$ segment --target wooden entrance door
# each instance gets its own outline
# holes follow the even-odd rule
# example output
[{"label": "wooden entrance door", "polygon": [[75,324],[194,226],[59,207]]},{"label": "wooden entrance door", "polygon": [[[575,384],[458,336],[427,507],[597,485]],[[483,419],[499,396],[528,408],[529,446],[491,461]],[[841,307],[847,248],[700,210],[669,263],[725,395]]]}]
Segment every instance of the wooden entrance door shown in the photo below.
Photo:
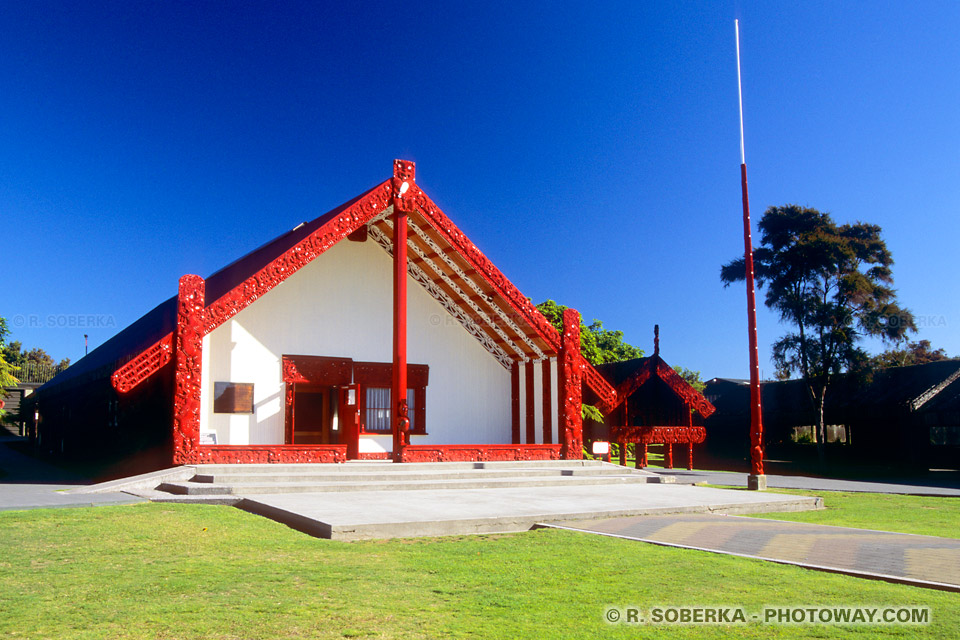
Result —
[{"label": "wooden entrance door", "polygon": [[329,416],[330,408],[327,400],[328,394],[326,388],[297,388],[294,393],[292,444],[327,444],[329,437]]},{"label": "wooden entrance door", "polygon": [[347,459],[359,459],[359,442],[360,420],[359,397],[360,389],[358,384],[351,384],[339,388],[339,406],[338,419],[342,442],[347,445]]}]

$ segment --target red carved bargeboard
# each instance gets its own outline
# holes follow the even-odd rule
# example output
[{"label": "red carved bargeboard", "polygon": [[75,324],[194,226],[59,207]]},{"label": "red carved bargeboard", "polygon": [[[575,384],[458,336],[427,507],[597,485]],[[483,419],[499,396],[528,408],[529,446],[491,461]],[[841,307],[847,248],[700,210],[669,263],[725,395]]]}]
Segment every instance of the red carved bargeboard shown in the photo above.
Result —
[{"label": "red carved bargeboard", "polygon": [[341,463],[346,461],[346,445],[199,445],[194,452],[194,463],[203,464],[246,464],[269,463]]},{"label": "red carved bargeboard", "polygon": [[164,366],[172,359],[173,339],[173,333],[169,333],[113,373],[111,380],[114,387],[119,393],[127,393]]},{"label": "red carved bargeboard", "polygon": [[612,427],[611,432],[611,441],[625,443],[658,444],[676,444],[685,443],[696,444],[704,442],[706,435],[705,427],[699,426],[630,426],[626,427]]},{"label": "red carved bargeboard", "polygon": [[561,459],[561,445],[556,444],[523,445],[503,444],[492,445],[410,445],[403,448],[401,462],[430,462],[505,461],[556,460]]},{"label": "red carved bargeboard", "polygon": [[[203,335],[207,335],[297,271],[384,210],[389,206],[391,197],[391,181],[387,179],[252,276],[208,306],[204,311]],[[122,393],[127,393],[152,375],[170,360],[174,335],[168,334],[163,338],[117,370],[112,377],[113,387]]]},{"label": "red carved bargeboard", "polygon": [[[533,328],[536,333],[553,351],[560,353],[561,337],[557,331],[532,303],[467,237],[447,215],[415,184],[412,184],[406,199],[415,203],[415,207],[437,232],[479,273],[512,308],[517,317]],[[587,384],[602,400],[614,404],[616,395],[614,388],[580,355],[580,367]]]}]

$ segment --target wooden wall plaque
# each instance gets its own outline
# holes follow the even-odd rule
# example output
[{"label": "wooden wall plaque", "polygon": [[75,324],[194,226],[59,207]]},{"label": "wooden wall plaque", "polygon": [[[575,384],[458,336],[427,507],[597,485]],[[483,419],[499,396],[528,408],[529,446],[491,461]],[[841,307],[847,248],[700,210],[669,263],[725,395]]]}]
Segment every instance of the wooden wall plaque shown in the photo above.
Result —
[{"label": "wooden wall plaque", "polygon": [[253,413],[253,383],[215,382],[214,387],[214,413]]}]

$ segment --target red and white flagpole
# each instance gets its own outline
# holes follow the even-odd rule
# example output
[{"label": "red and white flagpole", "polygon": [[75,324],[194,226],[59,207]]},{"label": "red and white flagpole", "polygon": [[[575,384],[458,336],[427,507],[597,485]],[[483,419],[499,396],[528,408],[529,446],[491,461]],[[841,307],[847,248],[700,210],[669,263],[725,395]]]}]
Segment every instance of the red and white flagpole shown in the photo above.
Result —
[{"label": "red and white flagpole", "polygon": [[745,274],[747,296],[750,363],[750,408],[751,424],[750,428],[751,442],[750,452],[751,462],[751,471],[748,481],[748,488],[755,490],[762,490],[766,488],[766,480],[763,467],[763,435],[759,367],[754,276],[751,225],[750,219],[744,144],[742,94],[738,20],[735,20],[740,129],[741,178],[743,215]]}]

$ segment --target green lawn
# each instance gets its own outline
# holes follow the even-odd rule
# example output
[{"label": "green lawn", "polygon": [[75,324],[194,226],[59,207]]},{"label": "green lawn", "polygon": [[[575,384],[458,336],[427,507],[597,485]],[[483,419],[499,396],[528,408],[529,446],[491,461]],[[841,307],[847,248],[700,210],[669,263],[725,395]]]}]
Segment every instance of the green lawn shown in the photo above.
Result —
[{"label": "green lawn", "polygon": [[[168,504],[0,512],[0,637],[17,638],[453,638],[769,638],[870,638],[955,637],[960,621],[956,594],[811,571],[759,561],[556,530],[507,535],[343,543],[315,539],[273,522],[227,507]],[[648,607],[667,605],[744,607],[749,614],[767,605],[892,606],[930,606],[932,622],[929,626],[816,626],[747,624],[740,626],[609,626],[602,621],[607,605]]]},{"label": "green lawn", "polygon": [[[820,496],[824,498],[824,509],[815,511],[757,514],[753,517],[870,529],[954,538],[960,538],[960,497],[934,497],[852,492],[818,491],[782,489],[769,489],[768,492],[798,495]],[[723,488],[746,491],[741,487],[724,487]]]}]

